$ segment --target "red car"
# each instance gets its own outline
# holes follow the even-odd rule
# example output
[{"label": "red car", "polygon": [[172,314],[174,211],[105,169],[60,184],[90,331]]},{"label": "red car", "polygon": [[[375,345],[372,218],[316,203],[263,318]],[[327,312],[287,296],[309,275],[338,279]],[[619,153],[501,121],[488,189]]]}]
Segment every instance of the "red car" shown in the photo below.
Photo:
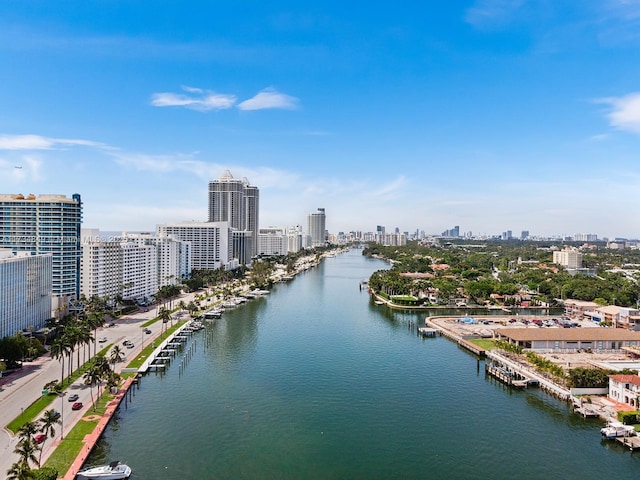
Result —
[{"label": "red car", "polygon": [[44,442],[46,438],[46,435],[44,434],[39,434],[34,437],[36,444],[40,444]]},{"label": "red car", "polygon": [[79,410],[83,407],[83,403],[81,402],[75,402],[72,406],[72,410]]}]

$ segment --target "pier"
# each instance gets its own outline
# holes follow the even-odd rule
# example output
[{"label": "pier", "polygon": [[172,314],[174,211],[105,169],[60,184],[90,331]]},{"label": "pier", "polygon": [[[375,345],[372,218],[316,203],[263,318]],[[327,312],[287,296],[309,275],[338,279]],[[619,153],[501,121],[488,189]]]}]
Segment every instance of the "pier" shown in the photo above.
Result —
[{"label": "pier", "polygon": [[624,437],[616,437],[615,440],[620,443],[626,448],[633,452],[634,451],[640,449],[640,436],[626,436]]},{"label": "pier", "polygon": [[485,373],[492,376],[508,386],[521,389],[530,386],[536,386],[539,384],[536,380],[525,377],[519,373],[504,365],[495,362],[485,363]]},{"label": "pier", "polygon": [[486,357],[486,350],[483,348],[455,334],[448,330],[444,329],[437,325],[431,322],[428,316],[425,320],[425,325],[430,328],[435,330],[444,336],[457,343],[458,345],[467,350],[482,358]]}]

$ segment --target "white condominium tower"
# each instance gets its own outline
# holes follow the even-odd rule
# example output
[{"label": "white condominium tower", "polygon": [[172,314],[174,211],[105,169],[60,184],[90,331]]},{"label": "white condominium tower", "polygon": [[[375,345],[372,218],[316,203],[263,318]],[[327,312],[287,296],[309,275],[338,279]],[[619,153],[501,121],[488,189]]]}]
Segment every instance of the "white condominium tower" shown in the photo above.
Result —
[{"label": "white condominium tower", "polygon": [[80,230],[82,219],[82,206],[80,194],[73,194],[70,199],[63,195],[44,195],[0,194],[0,247],[8,248],[15,252],[29,252],[33,255],[40,254],[52,254],[52,292],[55,298],[53,309],[70,299],[78,299],[80,286],[80,259],[81,255]]},{"label": "white condominium tower", "polygon": [[225,170],[219,178],[209,183],[209,209],[208,222],[228,222],[229,227],[236,232],[233,244],[233,256],[238,259],[241,264],[250,264],[252,256],[258,254],[259,196],[259,188],[251,186],[246,178],[239,180],[234,178],[229,171]]},{"label": "white condominium tower", "polygon": [[226,222],[178,222],[157,225],[156,231],[159,236],[171,236],[179,240],[190,244],[190,265],[192,269],[216,269],[220,268],[231,269],[237,268],[237,262],[233,261],[231,254],[232,248],[232,241],[231,230]]},{"label": "white condominium tower", "polygon": [[13,253],[8,249],[0,249],[0,338],[14,335],[18,332],[33,327],[38,330],[44,327],[47,319],[51,318],[52,258],[51,254],[39,255],[32,255],[28,252],[21,252]]},{"label": "white condominium tower", "polygon": [[326,223],[325,208],[318,208],[316,213],[312,213],[307,216],[307,231],[311,238],[311,247],[325,246],[326,242]]}]

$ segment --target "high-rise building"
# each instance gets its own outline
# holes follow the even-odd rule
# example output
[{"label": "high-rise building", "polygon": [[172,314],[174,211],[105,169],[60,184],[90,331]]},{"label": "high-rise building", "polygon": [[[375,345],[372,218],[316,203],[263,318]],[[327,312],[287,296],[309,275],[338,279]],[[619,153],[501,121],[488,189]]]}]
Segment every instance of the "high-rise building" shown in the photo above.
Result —
[{"label": "high-rise building", "polygon": [[[227,222],[229,227],[234,231],[243,232],[249,232],[249,234],[237,235],[233,242],[240,250],[233,252],[233,256],[239,259],[241,263],[249,264],[252,256],[258,254],[259,200],[259,189],[251,185],[247,179],[235,179],[227,169],[219,178],[209,183],[209,209],[208,222]],[[248,258],[239,258],[247,256],[245,252],[249,252]]]},{"label": "high-rise building", "polygon": [[575,248],[566,248],[561,251],[553,251],[553,263],[559,264],[568,269],[577,269],[582,267],[582,253]]},{"label": "high-rise building", "polygon": [[35,255],[52,254],[52,292],[54,296],[54,309],[71,299],[78,299],[80,286],[80,259],[81,255],[80,230],[82,219],[82,206],[80,194],[73,194],[70,199],[63,195],[41,195],[37,197],[31,194],[26,197],[20,194],[0,194],[0,247],[8,248],[15,252],[29,252]]},{"label": "high-rise building", "polygon": [[324,208],[318,208],[316,213],[310,213],[307,217],[307,232],[311,238],[311,247],[325,246],[326,242],[326,217]]},{"label": "high-rise building", "polygon": [[168,223],[157,226],[157,234],[161,236],[171,236],[191,244],[191,265],[193,269],[213,269],[224,268],[228,270],[238,268],[238,263],[232,255],[232,232],[227,222],[183,222],[181,223]]},{"label": "high-rise building", "polygon": [[0,249],[0,339],[7,336],[13,336],[18,332],[33,326],[36,330],[43,328],[47,319],[51,318],[52,312],[51,294],[52,288],[52,254],[32,255],[28,252],[19,252],[13,253],[8,249]]},{"label": "high-rise building", "polygon": [[259,247],[258,251],[260,255],[286,255],[288,252],[288,238],[285,229],[276,227],[269,227],[259,229],[259,235],[258,239],[259,243]]}]

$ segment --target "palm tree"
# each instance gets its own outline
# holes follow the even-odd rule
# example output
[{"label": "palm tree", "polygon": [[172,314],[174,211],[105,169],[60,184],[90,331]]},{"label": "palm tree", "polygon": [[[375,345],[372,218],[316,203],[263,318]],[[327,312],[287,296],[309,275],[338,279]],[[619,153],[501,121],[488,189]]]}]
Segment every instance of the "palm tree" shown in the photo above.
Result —
[{"label": "palm tree", "polygon": [[58,337],[52,342],[50,351],[51,355],[54,359],[58,359],[61,363],[62,372],[61,373],[61,386],[64,379],[64,357],[66,353],[65,349],[66,345],[64,341],[64,337]]},{"label": "palm tree", "polygon": [[92,401],[94,411],[96,410],[96,406],[93,395],[93,387],[95,383],[99,385],[102,380],[102,371],[92,362],[88,367],[83,376],[85,385],[89,385]]},{"label": "palm tree", "polygon": [[[27,464],[28,467],[30,462],[34,463],[37,466],[39,466],[39,461],[35,454],[38,450],[38,447],[34,440],[32,436],[27,437],[23,437],[18,443],[13,452],[20,456],[20,461]],[[32,421],[27,423],[33,423]]]},{"label": "palm tree", "polygon": [[110,353],[109,361],[113,366],[113,371],[115,371],[115,364],[120,362],[124,360],[125,353],[124,355],[124,353],[118,345],[115,345],[112,349]]},{"label": "palm tree", "polygon": [[7,480],[31,480],[35,478],[34,474],[27,462],[21,461],[12,464],[11,468],[7,472]]},{"label": "palm tree", "polygon": [[[39,430],[45,434],[45,443],[47,438],[54,438],[56,433],[55,430],[55,425],[61,423],[58,413],[54,409],[50,409],[45,411],[42,417],[39,422]],[[44,446],[44,441],[40,450],[39,462],[41,461],[41,457]]]},{"label": "palm tree", "polygon": [[164,326],[165,325],[166,325],[169,320],[171,319],[171,314],[170,310],[169,310],[164,307],[162,307],[159,312],[158,318],[159,317],[162,321]]},{"label": "palm tree", "polygon": [[[79,345],[84,345],[85,347],[83,350],[83,363],[87,362],[86,361],[86,346],[90,345],[94,338],[91,334],[91,328],[86,320],[81,323],[79,327],[80,327],[79,331],[78,338]],[[80,353],[78,348],[78,361],[79,359],[79,353]],[[78,366],[80,366],[79,361],[78,362]]]},{"label": "palm tree", "polygon": [[94,346],[94,358],[96,355],[97,330],[98,328],[105,324],[104,323],[103,312],[99,311],[92,311],[87,318],[88,325],[94,330],[93,342]]}]

